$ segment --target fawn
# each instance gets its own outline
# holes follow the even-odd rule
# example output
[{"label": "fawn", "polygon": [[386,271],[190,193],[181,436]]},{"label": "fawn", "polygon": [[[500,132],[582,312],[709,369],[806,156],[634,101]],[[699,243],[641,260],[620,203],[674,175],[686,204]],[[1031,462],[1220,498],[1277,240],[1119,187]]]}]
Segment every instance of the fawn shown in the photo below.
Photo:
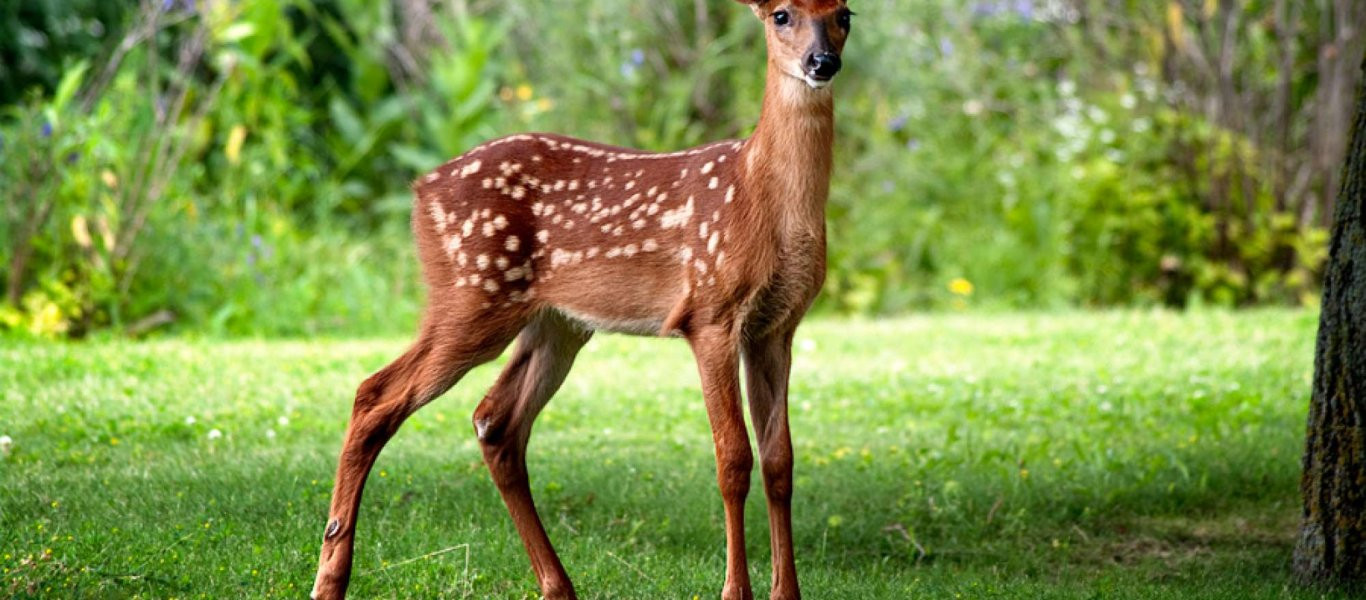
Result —
[{"label": "fawn", "polygon": [[838,70],[852,15],[844,0],[742,0],[765,24],[768,61],[761,119],[750,139],[714,143],[675,153],[647,153],[547,134],[516,135],[486,142],[415,181],[412,223],[429,297],[417,340],[407,352],[359,385],[342,450],[312,598],[341,598],[348,586],[358,510],[365,480],[379,452],[408,416],[450,388],[470,369],[495,358],[516,338],[511,358],[472,416],[487,466],[525,546],[543,595],[553,599],[577,597],[532,502],[525,457],[533,421],[562,383],[576,355],[596,330],[685,338],[694,353],[714,440],[718,482],[724,506],[727,555],[723,599],[753,598],[746,564],[743,516],[753,462],[741,407],[739,365],[743,356],[749,407],[757,439],[771,530],[773,599],[799,598],[791,531],[792,453],[787,414],[787,394],[793,332],[824,282],[826,258],[825,211],[831,170],[834,121],[831,82]]}]

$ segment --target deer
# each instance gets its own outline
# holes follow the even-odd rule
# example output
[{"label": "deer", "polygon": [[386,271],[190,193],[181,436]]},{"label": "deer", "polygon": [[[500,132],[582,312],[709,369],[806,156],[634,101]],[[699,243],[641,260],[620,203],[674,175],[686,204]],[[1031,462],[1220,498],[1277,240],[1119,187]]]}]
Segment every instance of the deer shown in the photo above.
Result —
[{"label": "deer", "polygon": [[340,455],[312,599],[343,598],[348,587],[362,489],[376,458],[407,417],[454,386],[472,368],[495,359],[516,340],[504,368],[473,412],[472,423],[485,463],[523,543],[543,597],[570,600],[577,595],[532,501],[526,458],[533,422],[564,381],[577,353],[597,331],[684,339],[693,351],[714,444],[716,475],[724,512],[726,567],[721,597],[728,600],[753,598],[746,560],[744,513],[754,462],[742,409],[740,366],[760,460],[771,534],[771,599],[799,599],[792,530],[793,456],[787,402],[794,332],[824,283],[826,264],[826,209],[832,165],[834,126],[832,80],[839,71],[852,14],[845,0],[739,0],[764,23],[767,57],[762,113],[751,136],[669,153],[651,153],[550,134],[518,134],[485,142],[417,179],[411,224],[428,296],[417,337],[410,349],[359,385]]}]

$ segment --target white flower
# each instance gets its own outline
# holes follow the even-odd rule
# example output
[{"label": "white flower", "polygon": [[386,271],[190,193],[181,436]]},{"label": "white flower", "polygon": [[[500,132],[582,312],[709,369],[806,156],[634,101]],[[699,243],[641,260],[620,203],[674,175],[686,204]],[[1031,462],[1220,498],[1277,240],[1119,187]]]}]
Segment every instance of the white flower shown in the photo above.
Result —
[{"label": "white flower", "polygon": [[187,425],[193,425],[197,422],[195,417],[191,415],[192,416],[187,416],[183,422]]},{"label": "white flower", "polygon": [[265,433],[265,438],[273,440],[276,436],[276,432],[272,429],[268,429]]},{"label": "white flower", "polygon": [[0,452],[8,453],[13,444],[13,441],[11,437],[7,435],[0,435]]},{"label": "white flower", "polygon": [[289,425],[290,421],[287,416],[281,415],[277,420],[277,424],[281,427],[285,427]]},{"label": "white flower", "polygon": [[800,340],[798,345],[800,350],[803,352],[811,352],[817,349],[817,344],[813,339],[805,338]]},{"label": "white flower", "polygon": [[208,439],[213,440],[221,438],[223,434],[220,430],[215,428],[208,432]]}]

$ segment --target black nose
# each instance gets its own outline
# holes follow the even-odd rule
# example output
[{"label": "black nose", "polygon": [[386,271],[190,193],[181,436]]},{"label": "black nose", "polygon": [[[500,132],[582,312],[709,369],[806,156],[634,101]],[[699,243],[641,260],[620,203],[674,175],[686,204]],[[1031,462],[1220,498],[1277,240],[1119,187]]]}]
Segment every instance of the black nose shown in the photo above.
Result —
[{"label": "black nose", "polygon": [[835,76],[841,68],[841,60],[838,54],[827,52],[809,54],[806,61],[808,73],[812,78],[827,80]]}]

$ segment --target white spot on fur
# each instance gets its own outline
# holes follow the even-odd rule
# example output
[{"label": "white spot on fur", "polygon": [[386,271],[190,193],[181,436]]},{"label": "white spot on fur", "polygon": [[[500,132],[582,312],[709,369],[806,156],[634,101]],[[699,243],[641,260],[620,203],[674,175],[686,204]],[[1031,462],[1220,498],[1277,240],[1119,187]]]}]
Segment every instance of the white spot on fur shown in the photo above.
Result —
[{"label": "white spot on fur", "polygon": [[549,231],[547,230],[539,230],[536,235],[538,241],[544,244],[548,241]]},{"label": "white spot on fur", "polygon": [[716,177],[712,177],[709,182],[708,187],[710,189],[717,189],[719,186],[719,179]]},{"label": "white spot on fur", "polygon": [[480,254],[476,256],[476,265],[478,269],[483,270],[489,266],[490,262],[488,256],[485,254]]},{"label": "white spot on fur", "polygon": [[688,200],[683,206],[676,209],[665,211],[660,218],[660,226],[666,229],[684,226],[691,218],[694,211],[694,198],[690,196]]},{"label": "white spot on fur", "polygon": [[515,252],[519,249],[520,245],[520,239],[516,236],[509,236],[506,240],[504,245],[506,250],[510,252]]},{"label": "white spot on fur", "polygon": [[727,188],[725,196],[724,202],[728,204],[733,202],[735,193],[735,185],[731,185]]},{"label": "white spot on fur", "polygon": [[714,162],[709,161],[703,165],[700,171],[703,175],[708,174],[712,171],[715,165]]},{"label": "white spot on fur", "polygon": [[474,174],[478,173],[481,168],[482,164],[481,160],[476,159],[460,170],[460,176],[462,179]]},{"label": "white spot on fur", "polygon": [[447,226],[445,217],[445,213],[439,202],[434,200],[429,205],[429,213],[436,227],[437,233],[445,233]]}]

